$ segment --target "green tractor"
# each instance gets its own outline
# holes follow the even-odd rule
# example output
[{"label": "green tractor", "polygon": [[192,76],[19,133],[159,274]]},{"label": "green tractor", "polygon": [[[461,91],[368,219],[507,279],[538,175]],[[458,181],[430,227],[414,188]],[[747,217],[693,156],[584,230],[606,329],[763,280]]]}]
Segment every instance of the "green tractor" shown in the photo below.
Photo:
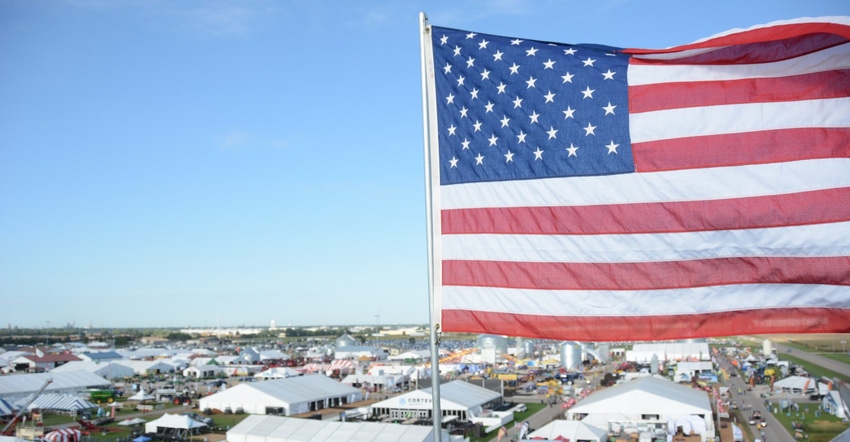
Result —
[{"label": "green tractor", "polygon": [[121,395],[118,391],[110,389],[104,389],[100,390],[89,390],[90,401],[97,404],[108,403],[112,403],[116,401]]}]

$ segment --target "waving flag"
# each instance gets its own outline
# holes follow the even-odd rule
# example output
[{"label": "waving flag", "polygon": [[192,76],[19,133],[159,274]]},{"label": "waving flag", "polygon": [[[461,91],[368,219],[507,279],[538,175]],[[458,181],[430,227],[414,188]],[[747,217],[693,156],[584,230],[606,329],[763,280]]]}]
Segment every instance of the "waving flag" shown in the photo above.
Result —
[{"label": "waving flag", "polygon": [[687,45],[659,50],[630,49],[545,42],[428,26],[423,51],[427,168],[434,316],[442,331],[488,333],[542,338],[598,341],[671,339],[759,333],[850,332],[850,17],[831,17],[785,21],[724,33]]}]

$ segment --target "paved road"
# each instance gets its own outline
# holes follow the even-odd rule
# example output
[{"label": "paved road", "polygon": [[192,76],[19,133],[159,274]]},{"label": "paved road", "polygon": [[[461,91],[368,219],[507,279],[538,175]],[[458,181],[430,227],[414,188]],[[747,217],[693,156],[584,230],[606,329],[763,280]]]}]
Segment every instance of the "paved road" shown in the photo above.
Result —
[{"label": "paved road", "polygon": [[825,368],[834,372],[849,376],[850,376],[850,365],[818,354],[799,350],[786,346],[781,345],[776,345],[777,352],[786,353],[798,358]]},{"label": "paved road", "polygon": [[[769,387],[764,385],[756,386],[753,390],[748,392],[744,380],[739,377],[730,378],[729,386],[733,389],[733,398],[741,407],[742,403],[752,404],[752,410],[742,411],[745,416],[751,416],[754,410],[758,410],[766,420],[767,426],[764,439],[768,442],[794,442],[793,437],[781,424],[775,417],[772,412],[765,407],[765,399],[760,396],[764,393],[769,393]],[[816,354],[791,348],[782,344],[774,346],[778,353],[788,353],[798,358],[838,373],[850,376],[850,365]],[[761,436],[754,426],[750,426],[757,438]],[[736,391],[739,387],[745,394],[738,396]],[[728,362],[724,362],[727,368],[732,367]],[[763,339],[754,335],[753,339]]]}]

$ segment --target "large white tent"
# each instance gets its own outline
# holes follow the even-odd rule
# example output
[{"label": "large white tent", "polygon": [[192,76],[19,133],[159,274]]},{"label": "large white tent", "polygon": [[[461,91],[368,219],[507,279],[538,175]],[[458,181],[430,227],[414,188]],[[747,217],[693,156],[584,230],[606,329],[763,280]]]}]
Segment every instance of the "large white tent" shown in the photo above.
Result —
[{"label": "large white tent", "polygon": [[[433,440],[433,427],[367,422],[345,422],[323,421],[272,416],[249,416],[227,432],[227,442],[303,442],[307,441],[336,442],[346,442],[350,441],[371,442],[387,441],[402,442],[424,442]],[[444,430],[442,440],[449,440],[448,434]]]},{"label": "large white tent", "polygon": [[322,375],[307,375],[261,382],[242,383],[199,400],[200,409],[216,409],[220,410],[241,408],[248,414],[274,414],[290,416],[351,403],[362,400],[362,394],[359,390]]},{"label": "large white tent", "polygon": [[78,370],[85,370],[102,377],[106,379],[121,379],[127,377],[131,377],[135,374],[132,368],[120,362],[114,361],[105,362],[87,361],[71,361],[50,370],[51,373],[61,373]]},{"label": "large white tent", "polygon": [[39,391],[49,379],[50,381],[43,393],[66,393],[75,394],[93,388],[106,388],[110,386],[110,382],[103,378],[84,370],[76,370],[71,372],[57,373],[18,374],[5,376],[0,376],[0,397],[10,401],[14,401]]},{"label": "large white tent", "polygon": [[587,424],[606,429],[615,434],[630,434],[637,433],[654,438],[676,432],[677,427],[683,427],[686,433],[701,434],[703,442],[714,436],[714,424],[712,408],[708,395],[705,391],[682,385],[660,378],[649,376],[639,378],[623,384],[595,392],[567,411],[567,419],[572,420],[580,419]]},{"label": "large white tent", "polygon": [[[440,407],[444,417],[449,416],[456,416],[461,421],[465,421],[481,414],[487,405],[498,405],[501,401],[502,394],[464,381],[457,380],[440,385]],[[388,416],[394,419],[419,418],[424,419],[430,418],[432,410],[432,393],[430,388],[416,390],[375,403],[370,406],[371,414],[376,417]]]},{"label": "large white tent", "polygon": [[546,440],[561,440],[578,441],[603,442],[607,440],[607,430],[587,424],[581,421],[555,420],[528,434],[527,439]]},{"label": "large white tent", "polygon": [[28,406],[28,410],[38,409],[56,411],[78,411],[94,409],[98,407],[96,404],[72,394],[43,394],[32,400],[32,395],[21,399],[15,405],[21,407],[32,401]]}]

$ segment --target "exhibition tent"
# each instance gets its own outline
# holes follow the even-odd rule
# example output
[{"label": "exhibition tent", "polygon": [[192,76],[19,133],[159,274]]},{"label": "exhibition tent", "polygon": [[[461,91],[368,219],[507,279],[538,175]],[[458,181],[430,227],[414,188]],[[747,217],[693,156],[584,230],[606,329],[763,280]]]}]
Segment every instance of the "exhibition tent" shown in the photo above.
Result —
[{"label": "exhibition tent", "polygon": [[134,376],[134,370],[122,362],[112,361],[102,363],[99,361],[72,361],[51,369],[49,373],[64,373],[79,370],[83,370],[106,379],[119,379]]},{"label": "exhibition tent", "polygon": [[606,441],[607,437],[607,430],[587,424],[581,421],[555,420],[545,425],[539,429],[530,433],[526,438],[534,440],[559,440],[559,438],[572,441],[577,440],[595,442]]},{"label": "exhibition tent", "polygon": [[631,433],[642,430],[637,423],[648,420],[644,416],[654,416],[653,421],[668,422],[668,432],[674,432],[677,426],[684,426],[690,428],[697,434],[701,434],[705,438],[714,432],[712,407],[707,393],[702,390],[675,383],[665,379],[652,376],[646,376],[612,387],[597,391],[584,399],[567,411],[567,420],[577,420],[579,416],[586,415],[582,420],[589,424],[616,432]]},{"label": "exhibition tent", "polygon": [[[29,410],[39,409],[44,410],[67,411],[77,411],[95,409],[98,405],[72,394],[42,394],[29,404],[27,408]],[[19,400],[16,405],[23,406],[30,401],[31,396]]]},{"label": "exhibition tent", "polygon": [[295,377],[259,382],[241,383],[225,390],[203,398],[199,402],[201,409],[234,410],[241,408],[248,414],[274,414],[290,416],[356,402],[362,400],[362,394],[359,390],[322,375],[306,375]]},{"label": "exhibition tent", "polygon": [[12,376],[0,376],[0,397],[13,401],[26,397],[39,391],[49,379],[50,383],[44,388],[44,393],[67,393],[74,394],[92,388],[108,388],[111,384],[108,380],[84,370],[75,370],[70,372],[54,373],[19,374]]},{"label": "exhibition tent", "polygon": [[[325,421],[269,416],[251,415],[227,432],[227,442],[299,442],[308,441],[341,442],[353,441],[366,442],[392,441],[401,442],[424,442],[433,440],[433,427],[429,426],[406,425],[368,422],[345,422]],[[448,434],[444,431],[442,440],[448,440]]]},{"label": "exhibition tent", "polygon": [[818,388],[817,381],[808,377],[796,376],[789,376],[774,383],[774,391],[780,391],[786,393],[792,393],[804,395],[814,394],[818,392]]},{"label": "exhibition tent", "polygon": [[76,442],[80,441],[81,435],[81,431],[77,429],[67,428],[63,428],[51,432],[44,435],[43,439],[47,441],[58,442]]}]

